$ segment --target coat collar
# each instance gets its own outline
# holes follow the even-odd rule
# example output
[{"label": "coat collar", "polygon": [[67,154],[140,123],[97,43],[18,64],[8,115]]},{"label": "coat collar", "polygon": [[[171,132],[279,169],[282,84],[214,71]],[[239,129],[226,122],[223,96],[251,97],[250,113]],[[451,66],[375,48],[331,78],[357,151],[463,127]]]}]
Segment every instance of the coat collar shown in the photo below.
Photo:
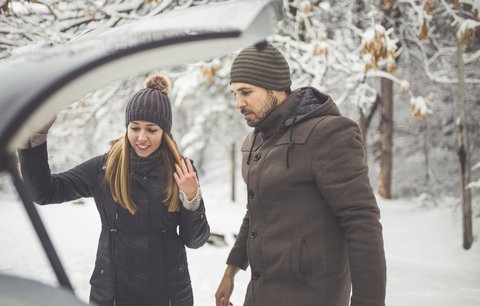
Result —
[{"label": "coat collar", "polygon": [[151,176],[162,176],[162,169],[164,168],[164,164],[162,156],[159,147],[159,149],[154,152],[148,157],[140,157],[133,153],[131,158],[132,162],[132,168],[133,172],[142,176],[148,175]]},{"label": "coat collar", "polygon": [[255,128],[255,133],[261,132],[266,140],[267,139],[282,132],[288,127],[300,122],[308,118],[330,115],[336,116],[340,115],[339,109],[333,101],[330,96],[326,95],[311,87],[304,87],[298,89],[293,92],[279,105],[271,113],[259,126]]}]

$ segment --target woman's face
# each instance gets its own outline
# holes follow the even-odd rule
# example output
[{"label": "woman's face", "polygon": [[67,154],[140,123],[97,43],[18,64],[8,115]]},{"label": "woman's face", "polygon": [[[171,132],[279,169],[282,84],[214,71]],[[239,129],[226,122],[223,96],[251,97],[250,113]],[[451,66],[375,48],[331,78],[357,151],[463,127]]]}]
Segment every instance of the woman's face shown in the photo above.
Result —
[{"label": "woman's face", "polygon": [[151,122],[137,120],[129,122],[127,129],[127,135],[129,142],[137,155],[140,157],[147,157],[158,149],[161,143],[163,134],[163,130],[156,124]]}]

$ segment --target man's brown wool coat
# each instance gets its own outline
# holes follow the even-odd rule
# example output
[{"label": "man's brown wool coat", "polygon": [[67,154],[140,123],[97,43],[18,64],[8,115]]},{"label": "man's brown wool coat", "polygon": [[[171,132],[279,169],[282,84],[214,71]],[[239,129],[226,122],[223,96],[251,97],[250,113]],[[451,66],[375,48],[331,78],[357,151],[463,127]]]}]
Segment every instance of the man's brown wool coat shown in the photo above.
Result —
[{"label": "man's brown wool coat", "polygon": [[247,290],[245,306],[342,306],[349,305],[351,295],[351,306],[383,306],[385,297],[386,269],[379,210],[369,182],[361,133],[357,125],[348,118],[341,116],[337,107],[330,97],[324,95],[312,88],[303,88],[295,91],[268,116],[247,138],[242,148],[243,159],[242,172],[248,191],[247,211],[236,242],[226,263],[245,269],[250,265],[252,275]]}]

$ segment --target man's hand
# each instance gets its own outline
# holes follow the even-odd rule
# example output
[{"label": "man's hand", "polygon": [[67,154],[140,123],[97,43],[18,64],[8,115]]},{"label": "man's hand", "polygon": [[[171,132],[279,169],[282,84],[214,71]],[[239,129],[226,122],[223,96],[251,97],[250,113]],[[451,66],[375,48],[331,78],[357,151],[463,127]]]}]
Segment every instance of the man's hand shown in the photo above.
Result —
[{"label": "man's hand", "polygon": [[216,306],[232,306],[234,305],[230,302],[230,298],[234,288],[234,280],[235,274],[239,271],[238,267],[228,265],[226,270],[215,295],[216,302]]}]

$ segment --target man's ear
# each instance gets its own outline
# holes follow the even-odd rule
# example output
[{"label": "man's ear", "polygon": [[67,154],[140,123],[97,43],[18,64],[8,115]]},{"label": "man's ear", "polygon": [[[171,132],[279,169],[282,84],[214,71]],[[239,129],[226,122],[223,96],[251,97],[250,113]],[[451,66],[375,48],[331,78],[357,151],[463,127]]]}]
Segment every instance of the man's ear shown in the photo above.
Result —
[{"label": "man's ear", "polygon": [[286,92],[284,91],[278,91],[272,90],[272,92],[275,98],[277,99],[278,103],[280,103],[284,101],[288,96]]}]

